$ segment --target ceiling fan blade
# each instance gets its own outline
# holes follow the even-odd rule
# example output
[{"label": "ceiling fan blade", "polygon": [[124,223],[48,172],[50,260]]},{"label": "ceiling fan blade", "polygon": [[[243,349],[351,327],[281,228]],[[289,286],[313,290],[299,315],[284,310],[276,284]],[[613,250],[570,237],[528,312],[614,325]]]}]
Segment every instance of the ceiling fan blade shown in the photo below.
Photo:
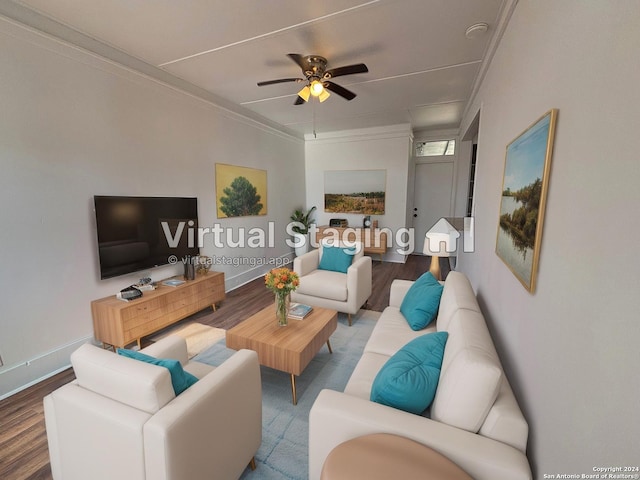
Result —
[{"label": "ceiling fan blade", "polygon": [[300,96],[296,96],[296,101],[295,99],[294,105],[300,105],[306,103],[304,99],[303,100]]},{"label": "ceiling fan blade", "polygon": [[323,82],[323,84],[326,89],[341,96],[349,101],[356,97],[356,94],[345,88],[330,81]]},{"label": "ceiling fan blade", "polygon": [[291,53],[286,55],[293,60],[301,69],[303,72],[308,69],[308,66],[303,56],[299,54]]},{"label": "ceiling fan blade", "polygon": [[304,80],[300,78],[282,78],[284,79],[279,79],[267,81],[258,82],[257,85],[259,86],[263,86],[281,83],[292,82],[301,82]]},{"label": "ceiling fan blade", "polygon": [[327,70],[324,75],[324,79],[328,79],[340,76],[355,74],[360,73],[367,73],[368,69],[366,65],[362,63],[352,65],[340,67],[333,69]]}]

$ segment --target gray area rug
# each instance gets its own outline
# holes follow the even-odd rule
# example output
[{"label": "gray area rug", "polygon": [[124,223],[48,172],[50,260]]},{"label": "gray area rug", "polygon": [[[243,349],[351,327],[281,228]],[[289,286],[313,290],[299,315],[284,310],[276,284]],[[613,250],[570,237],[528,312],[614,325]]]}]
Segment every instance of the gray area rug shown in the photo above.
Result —
[{"label": "gray area rug", "polygon": [[[254,472],[248,468],[240,478],[245,479],[277,480],[288,479],[308,479],[308,418],[310,409],[320,391],[325,388],[342,392],[361,355],[380,313],[366,310],[361,310],[353,319],[353,326],[349,328],[346,314],[339,314],[337,328],[330,340],[333,354],[329,354],[325,345],[296,380],[298,403],[295,407],[292,402],[289,374],[281,372],[265,367],[261,367],[261,373],[263,393],[263,428],[262,443],[256,455],[257,468]],[[234,350],[226,348],[224,339],[198,355],[193,360],[218,366],[233,354]]]}]

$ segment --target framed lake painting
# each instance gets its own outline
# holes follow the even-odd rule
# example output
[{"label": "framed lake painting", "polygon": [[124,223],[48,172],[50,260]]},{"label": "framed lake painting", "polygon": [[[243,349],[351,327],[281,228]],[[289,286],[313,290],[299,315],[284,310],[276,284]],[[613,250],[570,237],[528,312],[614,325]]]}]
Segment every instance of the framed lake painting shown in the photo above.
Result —
[{"label": "framed lake painting", "polygon": [[558,110],[552,109],[535,122],[507,146],[506,153],[496,245],[496,252],[527,290],[533,294],[535,285],[547,191],[548,187],[555,128]]}]

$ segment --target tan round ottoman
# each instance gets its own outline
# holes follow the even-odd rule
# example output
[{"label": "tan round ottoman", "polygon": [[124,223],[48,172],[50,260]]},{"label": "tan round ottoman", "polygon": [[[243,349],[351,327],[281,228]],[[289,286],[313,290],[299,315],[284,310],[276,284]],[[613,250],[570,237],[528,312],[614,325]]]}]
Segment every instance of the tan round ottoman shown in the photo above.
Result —
[{"label": "tan round ottoman", "polygon": [[414,441],[397,435],[379,433],[358,437],[345,442],[334,448],[327,457],[322,469],[321,480],[355,480],[359,479],[376,480],[398,479],[407,480],[417,479],[424,480],[474,480],[470,476],[450,460],[433,449]]}]

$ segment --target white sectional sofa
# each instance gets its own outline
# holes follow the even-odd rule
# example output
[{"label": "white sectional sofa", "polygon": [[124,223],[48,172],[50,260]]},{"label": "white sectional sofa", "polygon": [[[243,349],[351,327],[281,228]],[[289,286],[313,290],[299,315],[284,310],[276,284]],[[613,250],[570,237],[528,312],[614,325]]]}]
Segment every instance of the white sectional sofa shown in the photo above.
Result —
[{"label": "white sectional sofa", "polygon": [[[528,427],[505,375],[471,285],[464,274],[450,271],[446,279],[436,320],[421,331],[412,331],[400,310],[403,298],[413,282],[396,280],[391,285],[390,305],[384,310],[344,391],[322,390],[310,412],[309,467],[311,480],[319,479],[323,464],[330,451],[342,442],[366,434],[384,432],[404,436],[428,446],[449,458],[477,480],[525,480],[533,478],[526,455]],[[448,335],[436,394],[428,413],[417,415],[370,401],[371,387],[378,372],[389,358],[408,342],[417,337],[434,331],[447,331]]]}]

